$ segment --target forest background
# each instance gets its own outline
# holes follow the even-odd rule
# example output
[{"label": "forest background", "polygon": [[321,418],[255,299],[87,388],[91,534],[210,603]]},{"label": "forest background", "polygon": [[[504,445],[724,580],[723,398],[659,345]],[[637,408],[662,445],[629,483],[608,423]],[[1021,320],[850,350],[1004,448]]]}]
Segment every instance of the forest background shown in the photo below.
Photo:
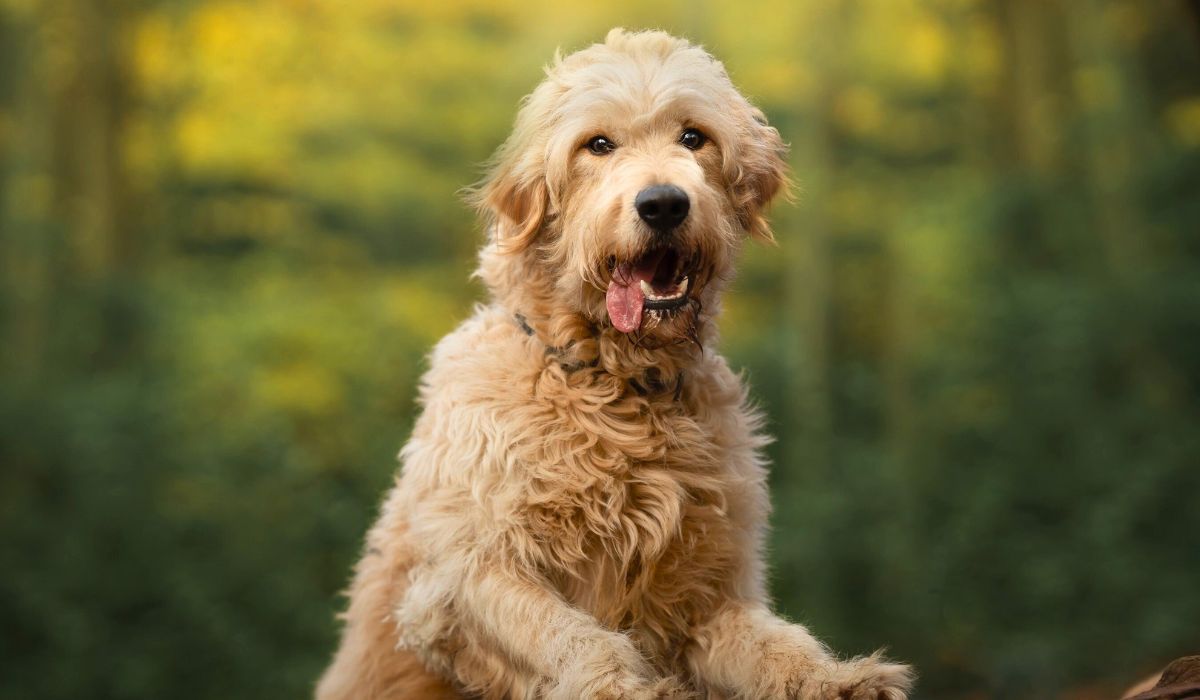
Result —
[{"label": "forest background", "polygon": [[483,297],[469,276],[482,234],[456,192],[473,181],[556,48],[582,48],[614,26],[666,28],[707,45],[789,141],[799,201],[774,208],[778,248],[751,247],[722,319],[722,349],[746,374],[774,432],[772,588],[781,609],[847,653],[885,647],[920,670],[919,698],[1105,698],[1175,656],[1200,651],[1200,82],[1200,20],[1183,0],[809,0],[569,3],[527,0],[0,0],[0,699],[305,698],[335,644],[340,594],[410,426],[425,353]]}]

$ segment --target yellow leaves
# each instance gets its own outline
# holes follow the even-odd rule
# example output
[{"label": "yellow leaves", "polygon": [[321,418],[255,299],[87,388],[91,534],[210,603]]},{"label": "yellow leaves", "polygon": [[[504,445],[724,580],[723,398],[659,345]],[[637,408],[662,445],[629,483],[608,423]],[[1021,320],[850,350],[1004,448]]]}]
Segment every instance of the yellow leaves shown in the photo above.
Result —
[{"label": "yellow leaves", "polygon": [[1193,97],[1177,101],[1168,108],[1164,116],[1167,127],[1171,134],[1182,143],[1191,147],[1200,147],[1200,98]]},{"label": "yellow leaves", "polygon": [[271,177],[285,183],[289,177],[289,145],[285,135],[273,130],[272,121],[259,112],[245,113],[197,106],[189,110],[182,111],[176,122],[174,141],[180,163],[186,170],[199,173],[236,172],[244,176]]},{"label": "yellow leaves", "polygon": [[[218,0],[197,4],[185,13],[150,12],[135,26],[132,56],[143,94],[172,107],[169,115],[147,114],[142,119],[161,120],[154,130],[174,151],[170,154],[184,174],[213,178],[236,172],[241,179],[268,180],[283,187],[315,187],[318,191],[350,193],[353,205],[379,208],[394,200],[397,187],[426,183],[430,178],[429,152],[441,154],[446,168],[458,174],[485,157],[501,136],[499,125],[509,122],[516,95],[498,95],[498,86],[521,74],[531,87],[550,48],[536,56],[507,32],[522,21],[515,15],[535,11],[521,4],[498,10],[486,2],[400,3],[377,0],[349,3],[328,0],[267,0],[245,4]],[[467,183],[473,174],[456,175],[455,187]],[[409,167],[416,148],[423,162]],[[467,150],[472,143],[471,155],[463,158],[455,149]]]},{"label": "yellow leaves", "polygon": [[334,103],[313,81],[314,52],[321,36],[320,26],[306,27],[304,23],[316,21],[288,3],[267,2],[256,4],[216,2],[201,5],[173,31],[162,18],[152,15],[138,27],[135,59],[149,93],[176,94],[185,97],[174,124],[174,144],[185,171],[233,171],[286,178],[297,155],[297,136],[320,106]]},{"label": "yellow leaves", "polygon": [[185,164],[193,166],[203,165],[204,161],[219,150],[220,144],[218,129],[211,115],[201,111],[193,111],[184,115],[178,120],[176,130],[176,138],[180,157]]},{"label": "yellow leaves", "polygon": [[926,85],[932,85],[941,81],[944,75],[948,58],[946,30],[941,23],[928,16],[917,17],[905,34],[903,50],[898,58],[899,63],[912,81]]},{"label": "yellow leaves", "polygon": [[856,15],[853,22],[847,22],[846,31],[853,41],[848,58],[863,62],[861,66],[852,66],[861,74],[911,89],[928,89],[936,87],[945,79],[950,65],[950,35],[942,20],[926,6],[913,0],[895,0],[890,2],[870,5],[871,11]]},{"label": "yellow leaves", "polygon": [[[227,2],[213,2],[202,5],[190,19],[187,29],[190,41],[203,59],[209,61],[212,67],[226,66],[233,69],[269,68],[272,62],[271,51],[285,50],[295,38],[295,20],[274,3],[251,4]],[[251,58],[259,59],[252,66]]]}]

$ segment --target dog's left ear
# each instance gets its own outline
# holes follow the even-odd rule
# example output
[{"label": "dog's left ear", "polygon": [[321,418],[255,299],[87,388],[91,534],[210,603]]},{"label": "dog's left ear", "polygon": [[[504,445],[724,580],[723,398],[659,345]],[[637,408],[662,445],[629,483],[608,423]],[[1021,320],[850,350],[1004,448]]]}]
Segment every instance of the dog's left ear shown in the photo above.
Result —
[{"label": "dog's left ear", "polygon": [[775,241],[764,212],[772,200],[781,193],[787,196],[789,187],[786,158],[788,149],[777,130],[769,125],[763,113],[751,106],[745,144],[743,143],[739,167],[741,171],[735,187],[738,215],[746,231],[769,242]]},{"label": "dog's left ear", "polygon": [[549,197],[545,178],[539,174],[526,174],[523,178],[519,173],[523,171],[512,158],[502,158],[485,180],[471,195],[474,204],[488,222],[494,240],[503,252],[518,252],[525,249],[533,242],[541,228],[546,216]]}]

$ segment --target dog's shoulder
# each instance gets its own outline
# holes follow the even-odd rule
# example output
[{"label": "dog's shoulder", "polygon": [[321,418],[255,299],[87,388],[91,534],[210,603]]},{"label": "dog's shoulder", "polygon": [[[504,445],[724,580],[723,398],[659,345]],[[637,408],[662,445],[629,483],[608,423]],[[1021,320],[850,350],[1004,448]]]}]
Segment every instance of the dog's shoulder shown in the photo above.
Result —
[{"label": "dog's shoulder", "polygon": [[476,305],[472,315],[437,343],[429,356],[429,367],[421,381],[421,403],[426,406],[440,398],[452,398],[458,404],[476,403],[490,398],[510,395],[516,383],[532,378],[538,370],[535,356],[530,353],[530,339],[522,332],[512,316],[497,306]]}]

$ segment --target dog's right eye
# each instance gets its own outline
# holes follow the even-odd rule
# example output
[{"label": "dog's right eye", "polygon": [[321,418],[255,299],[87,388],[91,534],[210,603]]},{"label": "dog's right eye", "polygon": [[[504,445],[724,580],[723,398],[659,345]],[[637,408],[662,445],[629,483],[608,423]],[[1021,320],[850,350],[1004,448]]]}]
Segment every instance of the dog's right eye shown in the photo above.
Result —
[{"label": "dog's right eye", "polygon": [[593,155],[605,155],[610,153],[615,150],[617,146],[611,140],[604,136],[595,136],[587,142],[586,147]]}]

